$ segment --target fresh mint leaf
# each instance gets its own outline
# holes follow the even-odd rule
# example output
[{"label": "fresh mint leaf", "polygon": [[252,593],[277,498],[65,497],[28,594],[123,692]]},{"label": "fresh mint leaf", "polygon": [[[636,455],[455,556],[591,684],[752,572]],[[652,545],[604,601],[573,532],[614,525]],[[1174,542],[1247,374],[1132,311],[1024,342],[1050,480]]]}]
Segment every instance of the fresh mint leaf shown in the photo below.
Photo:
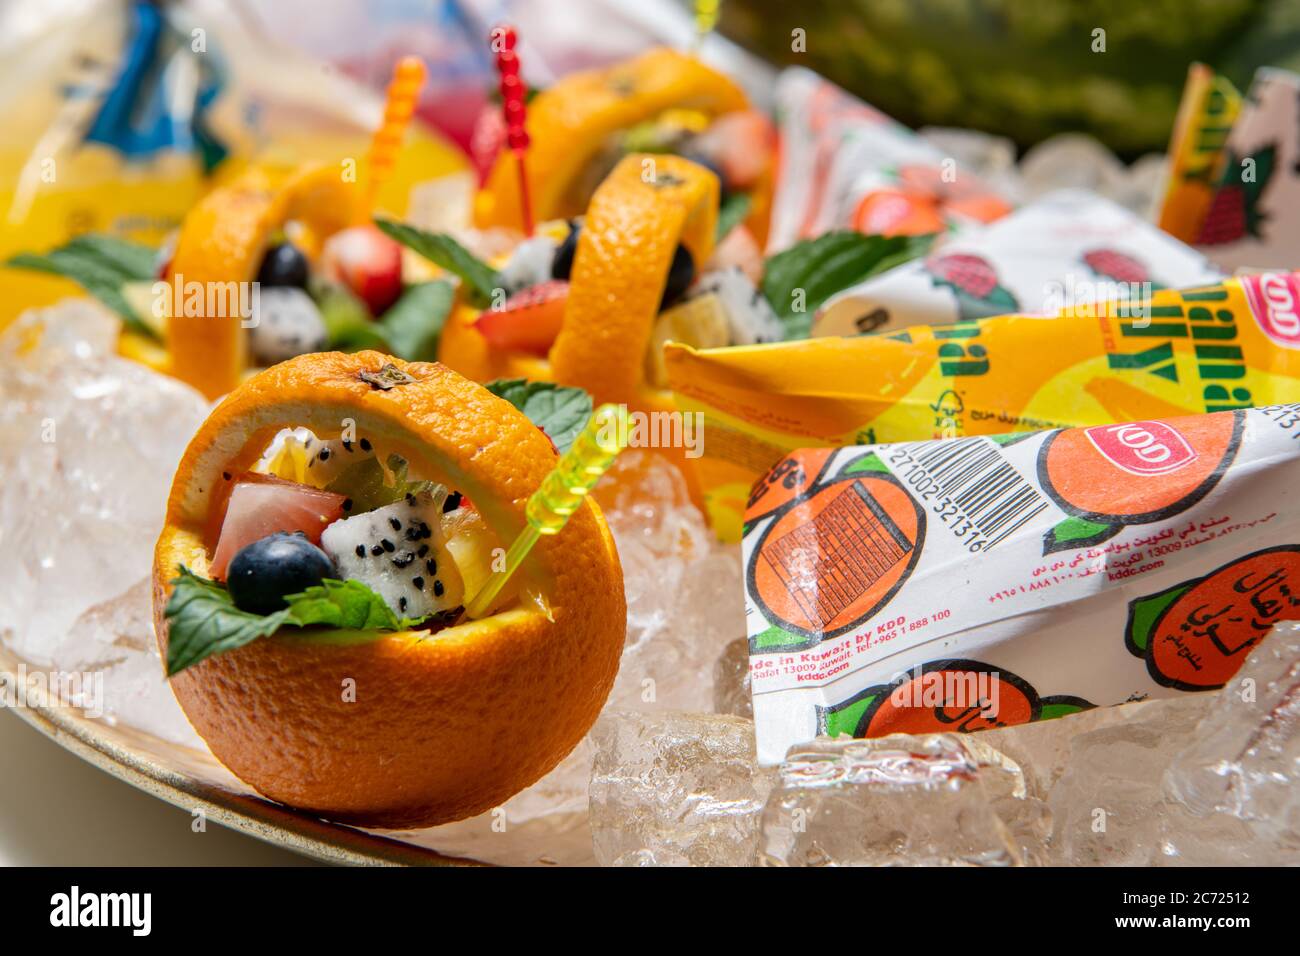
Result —
[{"label": "fresh mint leaf", "polygon": [[425,618],[399,618],[376,592],[362,582],[327,579],[320,585],[286,598],[287,607],[268,615],[261,615],[237,609],[228,590],[219,583],[200,577],[181,565],[165,613],[169,623],[167,671],[169,677],[211,656],[233,650],[270,635],[285,626],[305,627],[320,626],[353,630],[402,631],[424,622]]},{"label": "fresh mint leaf", "polygon": [[787,339],[807,337],[813,315],[831,296],[872,276],[923,255],[934,237],[894,237],[870,236],[848,231],[837,231],[804,241],[769,258],[765,264],[762,291],[786,327]]},{"label": "fresh mint leaf", "polygon": [[327,579],[319,586],[310,587],[304,592],[286,597],[290,622],[299,626],[319,625],[356,630],[394,630],[405,629],[421,622],[424,618],[398,618],[378,593],[362,582],[355,580],[344,581]]},{"label": "fresh mint leaf", "polygon": [[368,457],[348,465],[326,486],[326,490],[353,499],[353,513],[358,514],[377,509],[401,500],[408,494],[417,494],[427,491],[436,497],[446,489],[431,481],[409,479],[408,474],[408,461],[393,452],[386,460],[387,470],[376,457]]},{"label": "fresh mint leaf", "polygon": [[155,251],[149,247],[108,235],[93,234],[76,237],[64,245],[43,254],[19,253],[6,261],[4,265],[60,276],[76,282],[87,292],[119,315],[131,330],[158,341],[158,334],[131,306],[123,294],[123,287],[129,283],[147,281],[154,278]]},{"label": "fresh mint leaf", "polygon": [[567,451],[590,418],[593,410],[593,403],[590,395],[583,389],[542,382],[533,382],[521,378],[496,380],[485,385],[489,391],[511,403],[547,434],[561,454]]},{"label": "fresh mint leaf", "polygon": [[752,198],[749,193],[736,192],[728,195],[721,202],[717,221],[716,238],[719,242],[748,217],[752,206]]},{"label": "fresh mint leaf", "polygon": [[475,256],[449,235],[430,233],[403,223],[376,217],[375,222],[380,230],[401,244],[410,248],[428,260],[460,277],[465,284],[468,301],[477,308],[487,308],[497,284],[497,272]]},{"label": "fresh mint leaf", "polygon": [[372,320],[365,304],[348,289],[338,283],[321,279],[313,279],[309,286],[309,291],[319,310],[326,332],[328,349],[342,351],[355,351],[370,349],[392,353],[392,347],[383,333],[382,326]]},{"label": "fresh mint leaf", "polygon": [[431,281],[408,287],[397,301],[383,315],[378,322],[391,346],[390,353],[408,361],[436,361],[440,335],[454,301],[454,289],[450,283],[443,281]]},{"label": "fresh mint leaf", "polygon": [[193,574],[188,568],[181,565],[179,577],[172,582],[174,589],[164,612],[169,623],[166,669],[169,677],[211,656],[238,648],[273,633],[289,620],[289,610],[282,610],[270,615],[259,615],[237,609],[228,591],[221,585]]}]

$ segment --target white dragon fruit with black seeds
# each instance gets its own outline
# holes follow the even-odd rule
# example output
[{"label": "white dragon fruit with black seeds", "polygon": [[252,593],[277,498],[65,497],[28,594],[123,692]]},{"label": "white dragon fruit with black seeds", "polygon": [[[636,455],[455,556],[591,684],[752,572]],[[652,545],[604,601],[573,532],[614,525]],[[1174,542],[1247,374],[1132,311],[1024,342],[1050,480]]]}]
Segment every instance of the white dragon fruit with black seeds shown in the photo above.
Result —
[{"label": "white dragon fruit with black seeds", "polygon": [[283,428],[274,436],[254,470],[277,475],[288,480],[303,482],[318,487],[326,487],[351,465],[375,458],[375,452],[372,443],[363,437],[320,439],[306,427]]},{"label": "white dragon fruit with black seeds", "polygon": [[464,586],[458,569],[447,548],[442,530],[443,496],[423,491],[376,510],[335,521],[322,531],[321,546],[334,562],[344,580],[359,580],[380,595],[397,616],[412,618],[422,617],[462,606]]},{"label": "white dragon fruit with black seeds", "polygon": [[748,345],[779,341],[784,338],[784,328],[768,301],[737,265],[707,273],[699,278],[691,290],[691,295],[713,293],[718,297],[728,318],[731,345]]},{"label": "white dragon fruit with black seeds", "polygon": [[551,279],[551,270],[557,247],[556,241],[547,235],[537,235],[521,242],[513,251],[509,259],[497,274],[497,281],[507,296],[511,295]]},{"label": "white dragon fruit with black seeds", "polygon": [[333,481],[349,466],[374,457],[373,447],[367,439],[321,439],[311,436],[305,444],[306,461],[305,468],[308,483],[322,487]]},{"label": "white dragon fruit with black seeds", "polygon": [[249,347],[253,357],[259,364],[270,366],[302,354],[322,351],[327,345],[327,331],[319,310],[309,295],[300,288],[286,287],[260,287],[253,319],[255,323],[249,328]]}]

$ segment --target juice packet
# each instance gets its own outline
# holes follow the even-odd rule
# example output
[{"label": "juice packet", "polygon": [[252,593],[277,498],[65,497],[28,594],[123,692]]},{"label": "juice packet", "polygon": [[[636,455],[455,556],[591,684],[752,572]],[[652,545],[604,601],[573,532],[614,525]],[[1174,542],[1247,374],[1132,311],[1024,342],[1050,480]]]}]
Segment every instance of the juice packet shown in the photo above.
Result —
[{"label": "juice packet", "polygon": [[1076,307],[1057,317],[1009,315],[942,326],[914,326],[889,335],[818,338],[765,345],[696,351],[674,343],[666,346],[665,365],[680,411],[700,414],[703,430],[702,455],[692,462],[716,532],[725,540],[736,540],[754,481],[794,448],[894,442],[1094,425],[1211,412],[1300,399],[1300,274],[1273,273],[1240,277],[1182,291],[1158,290],[1146,301],[1112,301]]},{"label": "juice packet", "polygon": [[778,79],[776,96],[783,152],[773,203],[768,252],[780,251],[803,239],[838,229],[853,229],[867,234],[924,235],[953,231],[996,220],[1012,210],[1011,203],[913,131],[805,68],[788,68]]},{"label": "juice packet", "polygon": [[1195,242],[1219,267],[1230,271],[1242,268],[1262,269],[1294,267],[1300,242],[1300,123],[1300,74],[1268,68],[1257,71],[1224,149],[1222,171]]},{"label": "juice packet", "polygon": [[1048,195],[987,227],[948,238],[930,254],[844,290],[827,301],[813,318],[812,335],[849,335],[888,330],[916,324],[941,324],[1015,312],[1052,314],[1081,301],[1109,298],[1135,298],[1161,287],[1184,287],[1216,279],[1221,275],[1204,256],[1109,200],[1084,190],[1062,190]]},{"label": "juice packet", "polygon": [[749,509],[743,546],[754,714],[760,763],[779,763],[789,747],[822,736],[969,731],[1061,716],[1091,707],[1221,688],[1277,621],[1300,619],[1300,508],[1293,490],[1300,472],[1300,404],[1061,430],[793,452],[762,480]]},{"label": "juice packet", "polygon": [[1231,82],[1204,64],[1194,63],[1190,68],[1176,120],[1168,153],[1168,179],[1158,218],[1160,228],[1184,242],[1195,243],[1213,198],[1214,187],[1223,172],[1225,147],[1229,133],[1241,107],[1241,97]]}]

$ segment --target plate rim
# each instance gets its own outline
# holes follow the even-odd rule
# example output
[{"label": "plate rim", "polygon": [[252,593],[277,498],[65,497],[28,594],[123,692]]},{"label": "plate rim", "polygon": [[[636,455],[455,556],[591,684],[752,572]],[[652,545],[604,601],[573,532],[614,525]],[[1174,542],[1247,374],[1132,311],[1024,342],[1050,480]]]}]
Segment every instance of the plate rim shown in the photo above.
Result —
[{"label": "plate rim", "polygon": [[[0,710],[11,712],[64,749],[114,777],[162,801],[185,810],[203,809],[205,817],[233,830],[324,863],[352,866],[484,866],[488,864],[468,858],[445,855],[435,850],[324,820],[257,796],[240,793],[187,776],[141,754],[114,738],[113,725],[85,716],[79,708],[62,703],[24,704],[14,707],[0,706]],[[0,647],[0,685],[18,686],[16,664],[34,667],[10,648]]]}]

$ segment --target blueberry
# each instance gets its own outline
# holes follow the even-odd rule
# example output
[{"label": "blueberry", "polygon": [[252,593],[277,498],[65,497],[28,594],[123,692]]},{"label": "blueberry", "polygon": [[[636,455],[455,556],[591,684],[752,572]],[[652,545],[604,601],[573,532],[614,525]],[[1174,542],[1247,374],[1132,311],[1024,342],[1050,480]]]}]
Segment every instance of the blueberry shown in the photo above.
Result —
[{"label": "blueberry", "polygon": [[713,172],[718,178],[720,185],[720,197],[725,200],[729,196],[730,192],[727,181],[719,164],[700,153],[687,150],[682,154],[684,158]]},{"label": "blueberry", "polygon": [[669,272],[660,306],[661,310],[669,307],[677,302],[684,294],[695,278],[695,265],[692,256],[685,246],[679,244],[676,248]]},{"label": "blueberry", "polygon": [[332,562],[325,552],[310,542],[303,533],[277,532],[247,545],[235,554],[228,568],[227,585],[236,607],[252,613],[269,614],[286,607],[285,596],[301,592],[310,587],[320,585],[324,578],[335,576],[336,572]]},{"label": "blueberry", "polygon": [[268,287],[287,286],[306,288],[309,268],[307,258],[303,252],[291,243],[283,242],[269,248],[265,254],[258,272],[257,282]]},{"label": "blueberry", "polygon": [[571,275],[580,228],[580,224],[575,220],[570,222],[570,230],[567,236],[557,249],[552,262],[551,274],[553,279],[569,281]]}]

